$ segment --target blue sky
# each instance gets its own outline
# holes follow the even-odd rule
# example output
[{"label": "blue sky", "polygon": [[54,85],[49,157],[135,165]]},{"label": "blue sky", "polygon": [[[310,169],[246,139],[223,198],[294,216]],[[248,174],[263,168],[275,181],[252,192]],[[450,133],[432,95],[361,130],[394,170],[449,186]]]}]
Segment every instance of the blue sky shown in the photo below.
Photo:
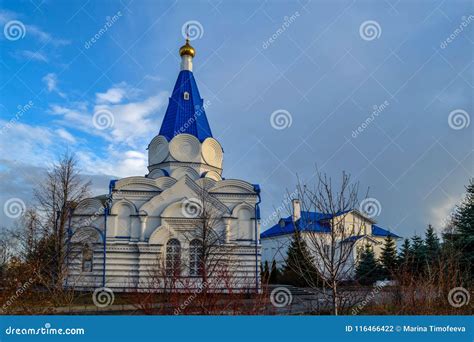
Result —
[{"label": "blue sky", "polygon": [[[266,222],[273,209],[281,206],[286,190],[295,187],[296,175],[309,180],[316,166],[336,178],[345,170],[381,204],[377,222],[405,236],[423,232],[428,222],[441,229],[447,216],[464,193],[464,186],[473,175],[473,123],[469,124],[473,111],[473,8],[469,1],[227,1],[32,1],[2,1],[0,16],[1,33],[0,86],[0,205],[14,197],[30,204],[33,186],[40,180],[44,171],[59,154],[67,149],[76,153],[84,175],[93,180],[94,195],[105,192],[110,178],[146,174],[146,145],[159,130],[169,96],[179,71],[178,48],[183,44],[182,27],[188,21],[198,22],[199,36],[191,42],[198,52],[194,61],[194,72],[202,97],[210,103],[207,114],[214,135],[224,147],[224,176],[261,184],[263,193],[262,217]],[[111,111],[114,116],[114,125],[102,131],[93,126],[93,113],[103,109]],[[274,111],[292,121],[271,122]],[[13,222],[0,211],[2,226]],[[112,23],[104,33],[100,31],[108,21]],[[8,31],[14,23],[20,31]],[[355,132],[367,119],[371,122]]]}]

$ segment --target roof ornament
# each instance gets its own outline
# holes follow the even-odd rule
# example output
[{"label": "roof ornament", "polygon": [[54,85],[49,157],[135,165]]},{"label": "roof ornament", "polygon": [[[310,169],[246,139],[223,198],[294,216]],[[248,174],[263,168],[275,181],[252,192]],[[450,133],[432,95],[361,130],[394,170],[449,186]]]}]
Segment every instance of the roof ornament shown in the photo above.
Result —
[{"label": "roof ornament", "polygon": [[195,55],[195,49],[190,45],[189,24],[186,27],[186,43],[179,49],[179,53],[181,57],[186,56],[190,56],[192,59]]}]

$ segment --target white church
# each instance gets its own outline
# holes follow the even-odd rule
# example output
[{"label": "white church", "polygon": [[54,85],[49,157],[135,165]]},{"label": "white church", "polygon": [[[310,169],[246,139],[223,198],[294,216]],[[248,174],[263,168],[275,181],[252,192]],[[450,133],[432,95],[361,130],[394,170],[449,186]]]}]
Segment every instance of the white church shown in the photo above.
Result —
[{"label": "white church", "polygon": [[159,133],[150,141],[148,148],[148,174],[111,181],[109,194],[86,199],[77,204],[70,216],[66,286],[77,289],[92,289],[105,286],[115,291],[160,290],[175,288],[184,291],[201,286],[207,286],[213,291],[227,291],[254,292],[259,290],[260,249],[259,240],[260,229],[259,220],[260,186],[243,180],[223,178],[223,150],[219,142],[213,137],[206,115],[204,102],[200,95],[193,73],[193,61],[195,50],[186,39],[186,44],[180,48],[181,66]]}]

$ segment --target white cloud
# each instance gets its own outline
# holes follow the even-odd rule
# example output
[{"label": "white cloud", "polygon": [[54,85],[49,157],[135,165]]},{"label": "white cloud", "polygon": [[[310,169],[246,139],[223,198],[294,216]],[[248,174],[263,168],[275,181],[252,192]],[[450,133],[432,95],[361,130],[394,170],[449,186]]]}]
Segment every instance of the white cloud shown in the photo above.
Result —
[{"label": "white cloud", "polygon": [[[68,143],[77,143],[77,139],[69,132],[63,128],[52,129],[48,127],[34,126],[21,123],[17,123],[0,135],[0,154],[3,161],[9,161],[16,164],[19,156],[21,156],[21,163],[36,167],[47,168],[57,158],[61,151],[66,150]],[[76,154],[81,172],[91,175],[103,175],[117,177],[125,177],[135,175],[145,175],[147,172],[147,156],[145,152],[145,148],[141,151],[129,149],[121,149],[111,144],[104,150],[93,151],[85,149],[71,150]],[[6,125],[6,121],[0,120],[0,126]],[[97,153],[105,153],[105,157]]]},{"label": "white cloud", "polygon": [[445,198],[439,203],[432,208],[431,209],[430,221],[438,231],[441,231],[446,225],[448,223],[452,213],[456,205],[459,204],[462,199],[462,195],[457,197],[455,196],[449,196]]},{"label": "white cloud", "polygon": [[43,81],[47,86],[48,91],[51,92],[57,89],[57,78],[56,74],[52,73],[50,73],[48,74],[42,78]]},{"label": "white cloud", "polygon": [[48,62],[48,58],[41,52],[37,51],[23,50],[18,52],[17,52],[16,56],[32,60],[43,62]]},{"label": "white cloud", "polygon": [[[0,154],[4,160],[5,159],[14,161],[19,159],[21,155],[21,161],[37,166],[44,166],[53,157],[54,151],[50,149],[54,147],[54,135],[48,127],[32,126],[18,122],[0,133]],[[8,122],[0,120],[0,126],[4,126]]]},{"label": "white cloud", "polygon": [[55,131],[58,135],[58,136],[67,141],[74,144],[77,142],[74,136],[66,130],[62,128],[60,128]]},{"label": "white cloud", "polygon": [[114,85],[103,93],[96,93],[96,104],[117,104],[121,102],[126,99],[135,99],[140,92],[140,90],[129,86],[126,82],[122,82]]},{"label": "white cloud", "polygon": [[[112,103],[102,103],[103,97],[92,106],[92,111],[86,103],[74,103],[67,106],[57,105],[50,105],[50,113],[56,115],[63,117],[57,122],[62,125],[76,129],[79,129],[89,134],[101,137],[104,139],[117,145],[121,145],[125,148],[144,150],[150,141],[157,132],[161,121],[159,116],[155,115],[167,104],[168,92],[162,92],[156,95],[151,96],[140,101],[116,104]],[[114,121],[113,126],[104,130],[100,130],[95,127],[92,120],[94,113],[100,110],[105,110],[112,113]],[[108,91],[103,94],[111,93]],[[121,88],[127,89],[125,86]]]},{"label": "white cloud", "polygon": [[126,91],[125,89],[121,88],[112,88],[103,93],[98,93],[96,94],[97,102],[100,103],[108,103],[115,104],[121,102],[125,95]]},{"label": "white cloud", "polygon": [[116,150],[111,145],[108,149],[106,158],[101,158],[90,152],[81,151],[77,153],[79,164],[83,171],[88,174],[99,174],[117,177],[144,176],[147,172],[147,155],[139,151],[131,150],[122,151]]},{"label": "white cloud", "polygon": [[60,91],[58,87],[58,79],[56,74],[54,73],[49,73],[43,77],[42,80],[46,85],[47,87],[48,92],[54,92],[58,94],[60,96],[64,98],[66,97],[65,94]]},{"label": "white cloud", "polygon": [[35,38],[40,42],[44,44],[49,43],[56,46],[62,46],[70,44],[70,40],[61,39],[53,36],[49,33],[44,31],[38,27],[34,25],[29,25],[24,21],[20,19],[18,14],[11,11],[4,10],[0,10],[0,23],[3,27],[3,25],[12,20],[19,20],[24,24],[26,32],[26,36],[31,36]]}]

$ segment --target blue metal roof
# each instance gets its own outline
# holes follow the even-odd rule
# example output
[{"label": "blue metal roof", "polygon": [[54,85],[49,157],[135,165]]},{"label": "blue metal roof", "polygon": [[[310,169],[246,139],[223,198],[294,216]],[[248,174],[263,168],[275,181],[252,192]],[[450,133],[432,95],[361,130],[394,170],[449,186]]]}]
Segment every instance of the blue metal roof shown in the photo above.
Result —
[{"label": "blue metal roof", "polygon": [[[182,70],[179,74],[172,95],[169,99],[169,104],[165,114],[159,134],[165,136],[169,142],[175,135],[185,133],[190,134],[198,138],[201,143],[207,138],[212,136],[211,130],[208,122],[203,104],[203,100],[200,96],[198,88],[192,72],[187,70]],[[184,95],[187,91],[190,97],[186,99]]]},{"label": "blue metal roof", "polygon": [[[314,212],[301,211],[301,219],[296,222],[298,226],[303,227],[298,231],[311,231],[325,233],[330,233],[330,227],[328,223],[325,223],[325,220],[329,219],[334,215]],[[291,215],[286,218],[282,218],[284,226],[280,226],[280,222],[261,233],[260,237],[263,238],[273,237],[283,235],[292,234],[295,230]],[[389,235],[394,238],[400,238],[399,236],[387,230],[375,225],[372,225],[372,236],[379,237],[385,237]],[[352,237],[348,238],[357,240],[362,237],[362,235]],[[350,209],[335,215],[336,216],[352,211]]]},{"label": "blue metal roof", "polygon": [[372,235],[375,236],[385,237],[390,236],[393,238],[398,239],[396,238],[401,238],[401,237],[387,230],[376,225],[372,225]]},{"label": "blue metal roof", "polygon": [[[330,232],[330,227],[323,222],[323,220],[331,217],[331,215],[322,213],[302,211],[301,214],[301,219],[297,221],[297,225],[304,228],[300,228],[299,231],[312,231],[325,233]],[[279,222],[267,230],[261,233],[260,237],[263,238],[289,234],[293,233],[295,230],[291,215],[289,217],[282,219],[284,221],[285,225],[282,227]]]}]

